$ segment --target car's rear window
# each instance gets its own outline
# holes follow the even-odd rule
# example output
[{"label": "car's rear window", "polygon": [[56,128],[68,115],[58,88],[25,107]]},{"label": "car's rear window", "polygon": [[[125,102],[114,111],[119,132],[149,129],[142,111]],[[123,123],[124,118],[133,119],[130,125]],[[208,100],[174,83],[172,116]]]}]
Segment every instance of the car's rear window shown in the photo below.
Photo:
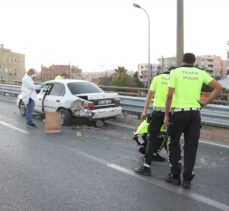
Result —
[{"label": "car's rear window", "polygon": [[73,95],[77,94],[94,93],[103,92],[103,90],[101,89],[96,85],[92,83],[88,82],[71,82],[73,83],[68,83],[67,85],[69,89]]}]

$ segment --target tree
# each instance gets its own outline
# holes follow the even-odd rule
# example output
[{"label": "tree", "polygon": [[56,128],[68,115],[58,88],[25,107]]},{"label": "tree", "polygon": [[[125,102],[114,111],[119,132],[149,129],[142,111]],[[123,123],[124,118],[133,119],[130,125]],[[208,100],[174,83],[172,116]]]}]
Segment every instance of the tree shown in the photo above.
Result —
[{"label": "tree", "polygon": [[115,72],[114,74],[113,72],[112,79],[113,80],[123,80],[123,79],[127,74],[127,69],[124,69],[126,68],[122,66],[118,66],[118,68],[114,70]]},{"label": "tree", "polygon": [[127,74],[128,70],[124,67],[122,66],[118,66],[118,68],[114,70],[114,72],[111,77],[108,77],[106,76],[102,78],[100,83],[101,85],[110,86],[118,86],[123,87],[121,86],[134,87],[144,87],[144,84],[140,81],[138,77],[138,73],[136,71],[133,76],[131,76]]},{"label": "tree", "polygon": [[112,82],[112,78],[108,76],[104,76],[106,77],[102,77],[100,83],[102,85],[106,86],[110,86]]},{"label": "tree", "polygon": [[136,86],[136,87],[140,87],[143,88],[144,87],[144,83],[143,82],[139,80],[138,73],[139,72],[135,72],[133,76]]}]

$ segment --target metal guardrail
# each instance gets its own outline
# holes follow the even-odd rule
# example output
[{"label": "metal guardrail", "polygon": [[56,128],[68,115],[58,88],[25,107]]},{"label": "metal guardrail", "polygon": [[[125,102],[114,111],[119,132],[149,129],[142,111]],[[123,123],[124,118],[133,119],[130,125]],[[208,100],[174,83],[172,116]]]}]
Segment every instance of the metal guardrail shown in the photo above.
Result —
[{"label": "metal guardrail", "polygon": [[[205,107],[205,108],[201,110],[202,119],[202,123],[214,126],[229,128],[229,106],[211,104]],[[134,113],[140,115],[140,114],[143,110],[145,101],[145,97],[138,97],[124,96],[120,95],[121,107],[122,105],[123,111]],[[0,84],[0,93],[4,94],[17,95],[21,93],[21,86],[12,85]],[[151,109],[150,107],[149,112],[152,111],[152,107]]]},{"label": "metal guardrail", "polygon": [[[108,92],[116,92],[120,95],[126,96],[141,97],[146,97],[147,93],[148,93],[148,89],[146,88],[128,87],[109,86],[100,85],[99,85],[102,89]],[[214,100],[214,104],[225,105],[229,105],[229,93],[225,91],[226,92],[222,92],[218,98]],[[201,92],[200,98],[203,99],[205,99],[209,95],[212,93],[210,92]]]},{"label": "metal guardrail", "polygon": [[6,94],[17,95],[21,93],[21,86],[13,85],[4,84],[0,84],[0,92],[5,95]]},{"label": "metal guardrail", "polygon": [[[212,104],[210,104],[201,110],[201,120],[203,124],[227,128],[229,128],[229,106],[218,105]],[[120,97],[121,105],[123,109],[123,111],[134,113],[139,115],[143,110],[145,101],[145,99],[146,98],[142,97],[121,96]],[[153,111],[152,110],[152,107],[150,107],[149,112]]]}]

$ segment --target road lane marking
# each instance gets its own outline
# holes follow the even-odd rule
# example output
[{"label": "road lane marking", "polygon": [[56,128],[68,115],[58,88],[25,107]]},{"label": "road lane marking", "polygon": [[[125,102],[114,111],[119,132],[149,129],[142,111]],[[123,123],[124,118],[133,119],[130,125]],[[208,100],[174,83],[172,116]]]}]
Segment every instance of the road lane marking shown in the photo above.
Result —
[{"label": "road lane marking", "polygon": [[[109,121],[105,121],[108,123],[112,125],[112,124],[116,126],[125,127],[126,128],[135,130],[136,128],[136,127],[123,124],[119,123],[115,123],[108,120]],[[136,124],[136,126],[137,126],[137,125]]]},{"label": "road lane marking", "polygon": [[229,210],[229,206],[225,204],[219,202],[215,200],[208,198],[197,193],[190,192],[190,190],[185,190],[182,188],[176,188],[173,186],[169,185],[165,183],[159,182],[155,179],[149,178],[142,176],[139,175],[128,169],[115,164],[113,164],[107,164],[107,166],[111,168],[141,180],[154,185],[160,188],[162,188],[176,193],[192,199],[216,208],[222,210]]},{"label": "road lane marking", "polygon": [[194,193],[189,190],[184,190],[182,187],[178,188],[175,187],[171,185],[165,183],[161,181],[161,182],[151,177],[145,177],[137,174],[133,171],[131,170],[115,164],[106,162],[106,161],[92,155],[79,151],[77,151],[77,153],[89,159],[91,159],[98,163],[99,163],[115,170],[121,172],[125,174],[133,177],[145,182],[149,183],[158,187],[184,196],[200,202],[212,207],[214,207],[221,210],[225,210],[225,211],[229,210],[229,205],[224,204],[215,200],[208,198],[197,193]]},{"label": "road lane marking", "polygon": [[23,130],[14,126],[2,121],[0,121],[0,124],[10,128],[24,134],[28,134],[28,131]]},{"label": "road lane marking", "polygon": [[91,159],[95,161],[104,165],[107,165],[107,162],[101,159],[96,157],[80,151],[77,151],[77,153],[83,156],[89,158],[87,159]]},{"label": "road lane marking", "polygon": [[229,145],[220,144],[207,141],[205,141],[201,140],[200,143],[206,144],[219,147],[225,148],[229,149]]}]

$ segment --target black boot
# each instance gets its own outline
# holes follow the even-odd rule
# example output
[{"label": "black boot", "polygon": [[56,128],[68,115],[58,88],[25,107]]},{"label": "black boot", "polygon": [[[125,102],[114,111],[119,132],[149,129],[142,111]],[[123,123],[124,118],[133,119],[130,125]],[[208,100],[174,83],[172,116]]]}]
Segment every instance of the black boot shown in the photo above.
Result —
[{"label": "black boot", "polygon": [[152,157],[152,161],[161,162],[165,162],[166,160],[166,159],[158,154],[157,155],[153,155]]},{"label": "black boot", "polygon": [[191,182],[195,175],[193,171],[192,174],[193,175],[188,175],[185,173],[183,173],[183,183],[182,184],[183,188],[187,189],[191,189]]},{"label": "black boot", "polygon": [[135,169],[135,171],[134,169],[135,173],[140,174],[146,176],[151,176],[151,168],[149,167],[147,167],[143,165],[141,166],[140,167]]},{"label": "black boot", "polygon": [[178,176],[173,176],[172,173],[170,173],[165,177],[164,181],[167,183],[171,183],[171,184],[179,186],[181,183],[180,177]]},{"label": "black boot", "polygon": [[191,187],[191,180],[183,180],[183,183],[182,184],[183,188],[188,189],[192,188]]}]

